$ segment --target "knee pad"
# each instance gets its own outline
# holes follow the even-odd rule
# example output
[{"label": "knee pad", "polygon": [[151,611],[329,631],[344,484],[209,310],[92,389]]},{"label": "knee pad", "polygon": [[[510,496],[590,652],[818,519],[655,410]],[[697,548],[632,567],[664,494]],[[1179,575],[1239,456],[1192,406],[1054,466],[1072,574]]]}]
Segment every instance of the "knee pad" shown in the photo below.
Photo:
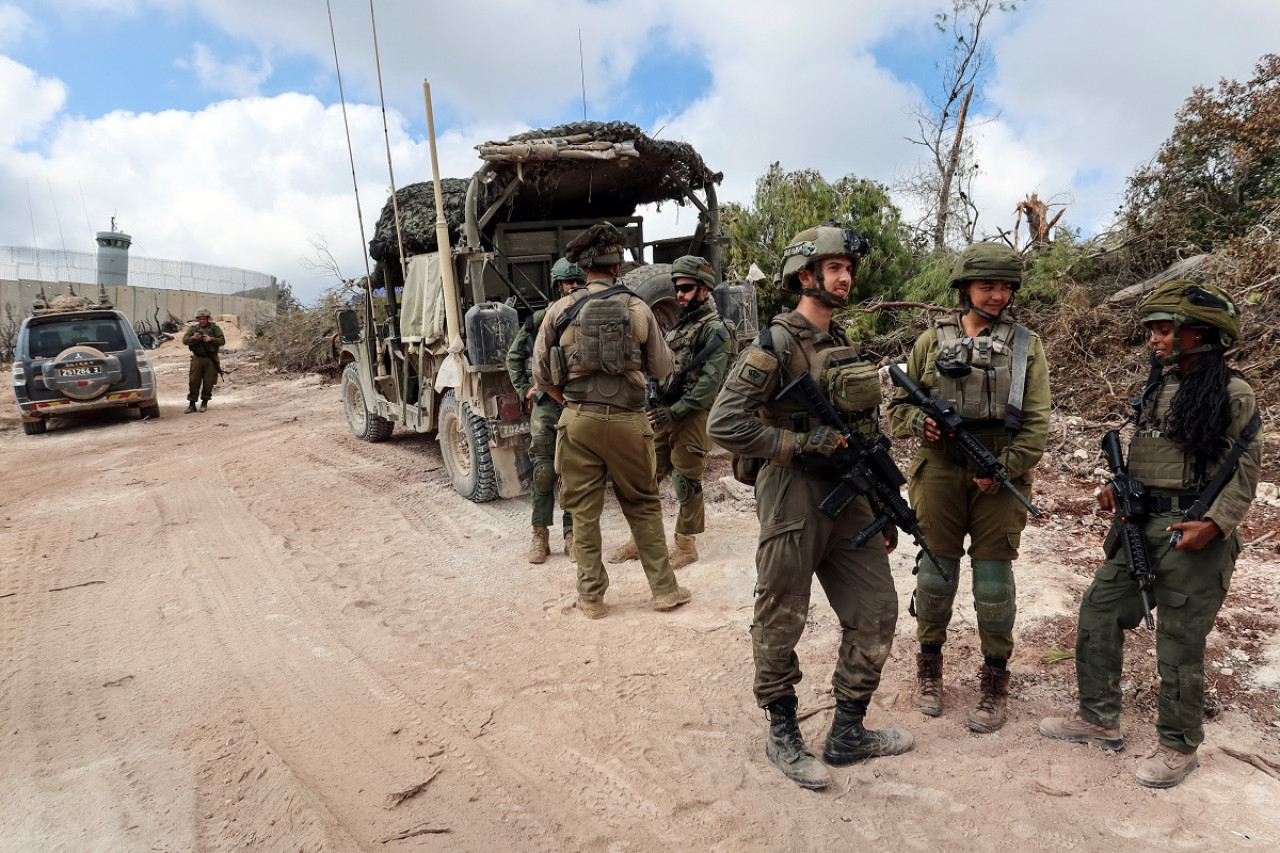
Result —
[{"label": "knee pad", "polygon": [[538,461],[533,467],[532,489],[536,494],[543,495],[551,494],[554,489],[557,477],[554,465],[551,461]]},{"label": "knee pad", "polygon": [[973,560],[974,584],[973,590],[978,626],[995,633],[1006,633],[1012,630],[1016,614],[1015,589],[1011,561]]},{"label": "knee pad", "polygon": [[687,503],[702,492],[703,484],[701,480],[691,480],[679,471],[673,471],[671,475],[672,483],[677,501],[683,504]]},{"label": "knee pad", "polygon": [[959,559],[938,557],[938,562],[952,578],[950,584],[944,579],[936,566],[932,564],[927,556],[922,556],[918,575],[915,601],[916,615],[920,621],[947,624],[950,620],[958,582]]}]

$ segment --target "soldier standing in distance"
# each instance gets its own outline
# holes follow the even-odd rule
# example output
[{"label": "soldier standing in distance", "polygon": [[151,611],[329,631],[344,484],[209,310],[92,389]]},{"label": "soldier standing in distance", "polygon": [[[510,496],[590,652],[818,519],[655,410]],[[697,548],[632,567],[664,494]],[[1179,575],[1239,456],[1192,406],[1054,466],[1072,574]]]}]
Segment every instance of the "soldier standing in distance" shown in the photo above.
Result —
[{"label": "soldier standing in distance", "polygon": [[[929,558],[922,555],[914,598],[919,648],[913,708],[931,717],[943,714],[942,654],[958,588],[960,563],[968,536],[977,627],[984,663],[979,672],[980,695],[965,724],[972,732],[993,733],[1006,722],[1016,606],[1013,564],[1027,520],[1027,508],[1005,487],[980,473],[964,453],[943,436],[938,426],[899,389],[887,408],[893,437],[921,437],[921,445],[909,469],[909,497],[933,551],[951,579],[947,582]],[[1008,310],[1022,281],[1023,259],[1009,246],[987,242],[969,245],[956,259],[949,279],[963,310],[958,317],[948,315],[918,338],[908,358],[906,374],[931,395],[947,400],[964,421],[966,430],[1006,467],[1011,484],[1029,499],[1033,469],[1045,451],[1050,410],[1049,370],[1041,341],[1033,332],[1009,319]]]},{"label": "soldier standing in distance", "polygon": [[[554,518],[555,490],[558,479],[555,467],[556,426],[563,408],[560,402],[533,383],[531,365],[535,341],[547,309],[538,309],[525,321],[508,351],[505,364],[514,387],[530,412],[530,459],[533,467],[531,488],[532,520],[532,539],[526,555],[529,563],[543,564],[549,554],[549,529]],[[553,265],[550,276],[555,300],[586,284],[585,275],[577,264],[561,258]],[[564,553],[572,558],[573,536],[572,515],[563,509]]]},{"label": "soldier standing in distance", "polygon": [[[671,274],[681,312],[677,325],[664,336],[673,353],[674,368],[647,414],[656,434],[657,482],[670,475],[680,508],[669,558],[674,571],[698,560],[695,536],[705,530],[705,514],[702,479],[711,445],[707,432],[708,414],[722,383],[729,364],[732,347],[729,330],[721,319],[711,294],[717,283],[713,268],[704,258],[689,255],[678,258],[672,264]],[[608,561],[614,564],[639,557],[634,538],[609,554]]]},{"label": "soldier standing in distance", "polygon": [[623,234],[608,222],[589,227],[570,243],[565,256],[585,269],[587,284],[549,307],[534,347],[534,380],[537,386],[563,402],[565,408],[558,423],[557,464],[562,480],[561,505],[572,514],[577,572],[577,607],[590,619],[607,615],[604,596],[610,582],[602,561],[600,520],[608,480],[612,481],[618,501],[631,529],[652,594],[652,608],[668,611],[690,600],[690,591],[678,586],[668,558],[656,478],[653,430],[644,412],[646,373],[661,381],[672,371],[671,355],[649,306],[617,281],[625,243]]},{"label": "soldier standing in distance", "polygon": [[219,350],[225,343],[224,333],[212,319],[209,309],[201,308],[196,312],[196,325],[189,327],[183,337],[183,344],[190,349],[192,354],[189,372],[188,406],[184,413],[196,413],[196,401],[200,401],[199,412],[205,412],[220,372]]},{"label": "soldier standing in distance", "polygon": [[[1228,591],[1241,544],[1238,527],[1255,497],[1261,461],[1261,423],[1255,394],[1241,374],[1227,367],[1225,351],[1241,338],[1240,312],[1230,295],[1214,285],[1175,279],[1156,288],[1140,307],[1141,323],[1148,328],[1153,371],[1140,398],[1127,459],[1128,475],[1145,486],[1148,506],[1143,531],[1155,573],[1156,655],[1160,684],[1156,729],[1159,744],[1136,765],[1135,776],[1140,785],[1155,788],[1175,787],[1198,766],[1197,749],[1204,739],[1204,663],[1206,640]],[[1080,603],[1075,656],[1079,706],[1073,716],[1044,719],[1038,729],[1045,737],[1120,750],[1125,742],[1120,730],[1124,631],[1136,628],[1146,613],[1138,582],[1129,575],[1126,554],[1113,529],[1104,546],[1108,559],[1098,568]],[[1222,470],[1221,488],[1202,497],[1208,508],[1199,520],[1183,516],[1217,480]],[[1096,491],[1099,507],[1114,512],[1117,497],[1109,484]]]},{"label": "soldier standing in distance", "polygon": [[823,788],[831,782],[829,771],[807,748],[798,725],[796,687],[802,676],[795,650],[807,622],[813,577],[817,576],[841,625],[842,637],[832,682],[837,707],[822,755],[826,763],[841,767],[876,756],[901,754],[913,748],[913,736],[899,729],[867,730],[863,721],[892,645],[898,603],[888,559],[894,536],[876,537],[856,548],[851,539],[876,518],[867,496],[857,496],[832,520],[817,508],[840,481],[830,455],[846,441],[838,431],[812,419],[797,400],[776,398],[780,389],[806,370],[822,389],[833,389],[832,402],[852,427],[871,437],[877,433],[881,392],[875,365],[863,360],[832,314],[848,300],[860,260],[871,247],[857,232],[830,224],[801,231],[784,250],[781,260],[782,288],[800,295],[797,310],[777,315],[735,364],[710,413],[710,437],[731,452],[768,461],[759,471],[756,488],[760,532],[756,559],[757,577],[751,634],[755,668],[754,695],[770,722],[764,752],[788,778],[805,788]]}]

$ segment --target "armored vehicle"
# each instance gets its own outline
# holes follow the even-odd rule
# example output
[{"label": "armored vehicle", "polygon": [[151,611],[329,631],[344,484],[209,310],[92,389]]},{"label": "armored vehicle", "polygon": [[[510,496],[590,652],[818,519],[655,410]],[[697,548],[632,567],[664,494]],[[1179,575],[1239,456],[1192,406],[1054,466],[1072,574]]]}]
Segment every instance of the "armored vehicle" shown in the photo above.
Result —
[{"label": "armored vehicle", "polygon": [[95,304],[85,297],[59,296],[50,303],[38,302],[31,316],[24,320],[19,329],[12,370],[13,387],[24,431],[29,435],[44,433],[51,417],[66,417],[108,408],[134,408],[144,418],[159,417],[157,386],[152,364],[127,317],[104,299]]},{"label": "armored vehicle", "polygon": [[[504,368],[505,355],[523,319],[551,302],[550,269],[574,237],[593,224],[608,220],[625,233],[629,256],[624,277],[668,325],[678,313],[668,263],[683,254],[703,255],[719,269],[721,249],[715,186],[721,179],[687,143],[652,140],[631,124],[587,122],[530,132],[477,146],[483,164],[471,178],[440,180],[449,246],[440,251],[433,183],[412,184],[395,192],[383,210],[369,248],[376,264],[355,305],[338,313],[343,405],[353,434],[366,441],[386,440],[397,423],[418,433],[436,433],[448,472],[458,493],[476,502],[520,495],[529,487],[529,420]],[[646,241],[639,207],[657,202],[693,206],[698,220],[692,236]],[[666,269],[645,270],[645,252]]]}]

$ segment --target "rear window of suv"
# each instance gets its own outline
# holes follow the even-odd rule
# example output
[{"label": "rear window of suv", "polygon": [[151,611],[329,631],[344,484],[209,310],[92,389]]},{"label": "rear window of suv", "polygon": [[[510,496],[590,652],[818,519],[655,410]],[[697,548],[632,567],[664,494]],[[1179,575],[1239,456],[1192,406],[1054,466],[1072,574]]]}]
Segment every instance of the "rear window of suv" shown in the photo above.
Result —
[{"label": "rear window of suv", "polygon": [[93,347],[104,352],[119,352],[127,349],[127,340],[118,320],[107,318],[94,320],[76,320],[54,321],[31,326],[29,330],[29,346],[31,358],[52,358],[68,347],[82,345]]}]

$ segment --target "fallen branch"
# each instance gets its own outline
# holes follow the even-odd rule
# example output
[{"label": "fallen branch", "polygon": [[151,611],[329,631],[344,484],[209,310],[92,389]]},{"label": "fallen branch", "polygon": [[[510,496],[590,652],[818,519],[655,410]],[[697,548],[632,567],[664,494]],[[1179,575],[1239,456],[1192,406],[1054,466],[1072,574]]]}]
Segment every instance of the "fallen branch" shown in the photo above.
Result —
[{"label": "fallen branch", "polygon": [[1254,753],[1243,752],[1229,747],[1224,746],[1220,749],[1228,755],[1252,766],[1272,777],[1280,780],[1280,764],[1273,762]]},{"label": "fallen branch", "polygon": [[437,767],[427,779],[410,787],[400,791],[388,794],[384,801],[383,807],[388,810],[393,809],[405,801],[424,791],[439,773],[439,769]]},{"label": "fallen branch", "polygon": [[101,580],[93,580],[62,587],[58,587],[49,589],[48,592],[55,592],[64,591],[76,588],[88,586],[92,585],[105,584],[105,581]]},{"label": "fallen branch", "polygon": [[392,841],[403,840],[410,838],[427,834],[439,834],[448,833],[452,830],[448,827],[438,827],[429,825],[424,823],[417,826],[400,832],[379,840],[379,843],[385,844]]}]

